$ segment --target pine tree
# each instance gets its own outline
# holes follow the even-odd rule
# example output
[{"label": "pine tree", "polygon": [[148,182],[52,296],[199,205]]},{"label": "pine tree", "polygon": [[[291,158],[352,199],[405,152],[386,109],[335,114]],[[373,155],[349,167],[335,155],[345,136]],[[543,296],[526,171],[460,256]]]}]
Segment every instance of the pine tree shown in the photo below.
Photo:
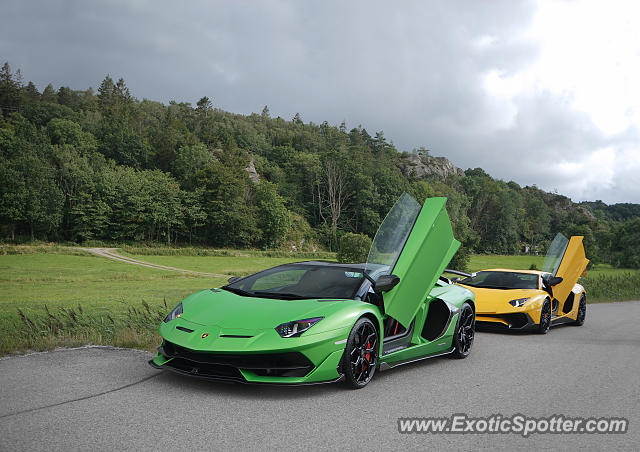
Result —
[{"label": "pine tree", "polygon": [[53,103],[57,102],[57,95],[53,86],[50,82],[45,88],[41,96],[41,101],[44,102],[48,102]]}]

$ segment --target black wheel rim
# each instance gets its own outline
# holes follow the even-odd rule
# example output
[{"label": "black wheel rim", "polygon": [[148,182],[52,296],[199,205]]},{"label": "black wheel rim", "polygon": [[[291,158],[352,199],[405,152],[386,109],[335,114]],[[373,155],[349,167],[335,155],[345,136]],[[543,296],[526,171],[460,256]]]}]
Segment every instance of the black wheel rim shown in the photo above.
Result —
[{"label": "black wheel rim", "polygon": [[586,316],[586,303],[584,298],[581,298],[579,306],[578,316],[577,318],[579,322],[585,321],[584,320]]},{"label": "black wheel rim", "polygon": [[369,323],[363,323],[357,329],[353,338],[352,348],[350,354],[350,361],[352,373],[355,380],[358,384],[364,384],[368,382],[373,375],[377,360],[377,333],[374,326]]},{"label": "black wheel rim", "polygon": [[467,308],[462,310],[458,331],[457,338],[459,352],[463,354],[468,353],[471,348],[474,339],[475,329],[475,318],[471,309]]},{"label": "black wheel rim", "polygon": [[549,329],[551,317],[551,312],[550,305],[549,303],[545,303],[541,315],[540,326],[541,324],[541,329],[545,331]]}]

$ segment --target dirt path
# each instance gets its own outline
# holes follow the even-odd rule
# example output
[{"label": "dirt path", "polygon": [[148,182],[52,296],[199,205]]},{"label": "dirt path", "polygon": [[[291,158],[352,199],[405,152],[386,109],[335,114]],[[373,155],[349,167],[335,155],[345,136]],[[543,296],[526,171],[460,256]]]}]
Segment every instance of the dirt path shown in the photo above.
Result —
[{"label": "dirt path", "polygon": [[220,278],[226,278],[230,275],[219,274],[200,272],[172,267],[147,262],[118,254],[116,248],[79,248],[93,254],[99,256],[115,260],[121,262],[145,267],[162,270],[180,272],[200,276]]}]

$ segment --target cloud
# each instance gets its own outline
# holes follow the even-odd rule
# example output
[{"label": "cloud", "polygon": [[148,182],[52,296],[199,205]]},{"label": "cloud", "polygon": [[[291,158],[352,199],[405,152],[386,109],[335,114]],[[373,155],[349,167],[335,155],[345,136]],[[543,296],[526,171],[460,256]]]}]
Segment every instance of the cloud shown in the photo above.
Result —
[{"label": "cloud", "polygon": [[464,168],[480,166],[496,177],[558,191],[577,200],[588,199],[640,202],[640,188],[632,175],[640,169],[637,157],[640,120],[639,49],[634,33],[640,20],[633,4],[606,5],[601,2],[432,2],[325,2],[141,1],[90,2],[69,0],[62,2],[4,2],[0,7],[0,55],[42,88],[48,83],[83,88],[98,85],[107,73],[124,78],[136,97],[195,102],[206,94],[217,107],[240,113],[258,112],[267,104],[272,114],[290,118],[299,111],[305,121],[340,123],[344,118],[349,128],[362,124],[372,133],[381,129],[402,151],[424,146]]}]

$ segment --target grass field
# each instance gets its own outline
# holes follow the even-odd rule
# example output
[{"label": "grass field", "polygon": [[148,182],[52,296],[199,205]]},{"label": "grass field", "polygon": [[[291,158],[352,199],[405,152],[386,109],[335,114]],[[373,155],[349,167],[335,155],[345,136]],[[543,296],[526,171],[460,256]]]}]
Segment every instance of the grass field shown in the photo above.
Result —
[{"label": "grass field", "polygon": [[[142,267],[95,256],[73,247],[39,245],[35,247],[0,246],[0,355],[30,349],[46,349],[61,345],[78,345],[86,343],[108,344],[152,349],[159,340],[155,332],[158,323],[166,312],[190,292],[222,285],[226,278],[213,278]],[[164,249],[146,249],[129,247],[120,253],[147,262],[196,271],[228,275],[244,275],[279,264],[309,259],[309,254],[271,253],[256,251],[212,250],[206,252]],[[640,272],[600,266],[588,272],[588,276],[580,280],[588,290],[590,302],[640,299]],[[527,269],[533,264],[541,269],[543,258],[535,256],[497,256],[473,255],[469,265],[471,271],[499,267]],[[334,257],[329,253],[323,253],[322,258]]]}]

